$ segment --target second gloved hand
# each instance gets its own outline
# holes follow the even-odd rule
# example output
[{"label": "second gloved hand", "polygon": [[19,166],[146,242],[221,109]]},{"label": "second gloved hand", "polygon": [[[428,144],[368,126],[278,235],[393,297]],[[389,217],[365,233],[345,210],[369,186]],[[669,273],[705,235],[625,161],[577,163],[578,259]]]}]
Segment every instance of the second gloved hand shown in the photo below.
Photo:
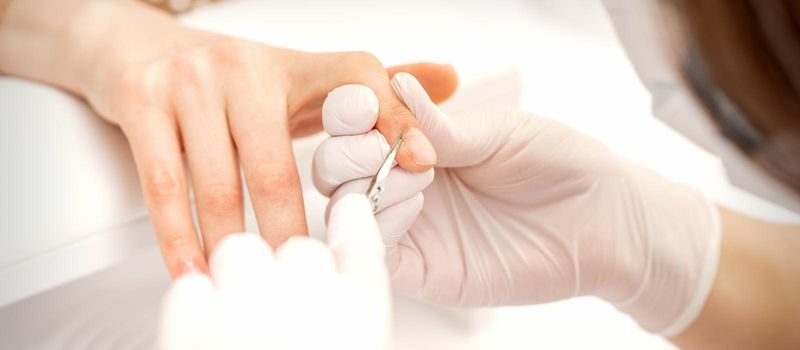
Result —
[{"label": "second gloved hand", "polygon": [[214,251],[211,261],[211,278],[201,274],[185,275],[174,282],[164,299],[159,337],[159,348],[165,350],[200,349],[341,349],[370,350],[386,348],[388,339],[391,311],[388,277],[383,263],[384,253],[369,204],[364,196],[349,195],[333,207],[329,224],[327,245],[307,237],[293,237],[273,254],[267,243],[259,236],[252,234],[229,234]]},{"label": "second gloved hand", "polygon": [[[387,250],[387,262],[394,289],[416,298],[447,305],[480,306],[541,303],[583,295],[599,296],[635,318],[646,330],[670,336],[681,332],[696,318],[708,294],[715,276],[719,246],[719,229],[714,206],[695,191],[673,183],[632,162],[618,157],[597,141],[555,121],[512,110],[482,110],[451,117],[439,111],[416,80],[410,74],[398,73],[392,80],[392,86],[418,120],[423,130],[410,130],[409,135],[422,131],[432,142],[438,158],[434,173],[411,174],[397,167],[390,174],[384,199],[376,216]],[[322,143],[314,159],[314,180],[319,190],[335,202],[347,193],[364,191],[389,149],[387,141],[373,129],[378,102],[366,87],[348,84],[331,92],[323,105],[323,124],[331,137]]]}]

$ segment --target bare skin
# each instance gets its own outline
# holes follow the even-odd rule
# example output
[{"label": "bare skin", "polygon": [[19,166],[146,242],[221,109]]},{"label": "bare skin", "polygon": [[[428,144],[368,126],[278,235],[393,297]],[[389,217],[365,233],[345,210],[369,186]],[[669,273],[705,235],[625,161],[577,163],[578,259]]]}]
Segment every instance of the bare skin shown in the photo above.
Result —
[{"label": "bare skin", "polygon": [[[181,27],[171,17],[133,1],[106,2],[89,0],[0,0],[0,72],[46,82],[85,97],[102,117],[121,126],[131,142],[164,257],[173,276],[181,275],[188,262],[205,271],[205,256],[190,219],[181,155],[187,155],[198,201],[202,237],[208,251],[227,233],[241,231],[243,225],[238,163],[242,163],[255,203],[261,231],[273,246],[293,234],[305,234],[302,202],[289,144],[289,138],[320,130],[319,107],[327,91],[346,83],[360,83],[371,87],[381,99],[379,130],[390,138],[416,122],[389,89],[387,76],[401,70],[413,73],[436,102],[453,93],[456,80],[451,68],[428,64],[411,65],[384,69],[374,57],[364,53],[313,54],[278,48]],[[698,319],[672,342],[683,349],[800,349],[800,226],[765,223],[721,208],[723,238],[719,270],[710,295]],[[415,163],[412,151],[404,150],[398,160],[408,170],[425,170],[431,165]]]},{"label": "bare skin", "polygon": [[[390,140],[418,123],[392,91],[388,76],[402,69],[422,77],[432,95],[442,101],[454,92],[456,75],[449,65],[417,64],[386,70],[374,56],[363,52],[306,53],[182,27],[170,14],[135,0],[0,0],[0,73],[46,82],[85,98],[101,117],[120,126],[130,142],[144,193],[166,265],[174,278],[189,270],[207,271],[206,256],[223,236],[244,230],[241,170],[252,199],[261,233],[272,246],[278,246],[292,235],[307,235],[301,190],[291,146],[291,138],[321,130],[320,107],[328,91],[343,84],[357,83],[369,86],[378,94],[381,109],[377,128]],[[425,171],[435,163],[435,153],[424,136],[405,144],[398,155],[399,164],[409,171]],[[188,188],[183,163],[186,158],[198,209],[200,236],[191,219]]]},{"label": "bare skin", "polygon": [[763,222],[721,208],[723,232],[719,269],[710,295],[698,319],[684,332],[672,340],[677,346],[686,349],[800,349],[800,263],[800,227],[793,225],[782,225]]}]

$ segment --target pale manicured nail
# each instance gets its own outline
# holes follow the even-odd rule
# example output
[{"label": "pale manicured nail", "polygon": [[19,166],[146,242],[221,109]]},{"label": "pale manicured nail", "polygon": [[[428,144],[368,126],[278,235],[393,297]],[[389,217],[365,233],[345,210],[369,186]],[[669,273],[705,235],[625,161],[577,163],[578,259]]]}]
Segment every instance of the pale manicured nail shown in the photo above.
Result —
[{"label": "pale manicured nail", "polygon": [[182,262],[180,266],[179,271],[178,277],[180,277],[192,274],[206,274],[206,272],[200,267],[198,263],[190,260],[187,260]]},{"label": "pale manicured nail", "polygon": [[411,152],[413,159],[413,161],[419,165],[428,166],[436,164],[436,153],[432,145],[425,135],[417,128],[411,128],[405,134],[403,143]]}]

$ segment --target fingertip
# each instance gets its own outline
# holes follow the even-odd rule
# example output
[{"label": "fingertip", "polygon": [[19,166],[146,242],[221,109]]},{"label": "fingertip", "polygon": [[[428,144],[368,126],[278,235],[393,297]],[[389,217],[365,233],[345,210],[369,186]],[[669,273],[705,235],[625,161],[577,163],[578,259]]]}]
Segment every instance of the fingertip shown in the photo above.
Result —
[{"label": "fingertip", "polygon": [[434,103],[439,103],[445,101],[454,94],[458,87],[459,81],[457,72],[454,66],[447,64],[434,64],[430,70],[424,75],[418,75],[420,83],[428,94]]},{"label": "fingertip", "polygon": [[217,246],[210,259],[210,271],[218,287],[235,286],[241,284],[246,285],[248,280],[265,272],[273,258],[272,250],[266,241],[256,234],[246,233],[234,233],[226,236]]},{"label": "fingertip", "polygon": [[396,94],[400,97],[403,102],[412,113],[419,118],[420,114],[425,114],[430,113],[437,108],[431,99],[427,92],[421,84],[411,73],[399,72],[391,79],[391,85]]},{"label": "fingertip", "polygon": [[437,159],[436,151],[430,141],[420,128],[420,119],[425,120],[427,115],[435,111],[435,106],[419,82],[411,74],[404,72],[398,72],[391,80],[392,87],[405,105],[405,110],[409,110],[411,120],[400,118],[381,123],[381,130],[396,130],[400,128],[406,131],[403,142],[397,156],[397,161],[400,166],[408,171],[417,172],[425,171],[433,167]]},{"label": "fingertip", "polygon": [[435,151],[430,143],[424,135],[418,136],[413,134],[409,137],[410,130],[406,135],[397,153],[395,160],[400,167],[412,173],[418,173],[426,171],[430,169],[435,165],[437,156]]},{"label": "fingertip", "polygon": [[403,138],[403,143],[399,151],[404,156],[397,162],[405,169],[414,172],[420,172],[425,171],[433,167],[436,162],[436,153],[431,143],[425,135],[417,127],[411,127],[405,134]]},{"label": "fingertip", "polygon": [[445,101],[455,93],[459,83],[458,73],[453,65],[428,62],[415,63],[391,67],[387,68],[390,78],[392,78],[399,73],[411,74],[417,79],[435,104]]},{"label": "fingertip", "polygon": [[395,92],[399,95],[408,106],[409,103],[408,98],[416,85],[419,85],[419,83],[413,75],[409,73],[405,72],[399,72],[393,76],[390,83]]},{"label": "fingertip", "polygon": [[353,84],[349,84],[338,87],[330,92],[323,103],[322,110],[322,120],[323,126],[327,133],[333,136],[348,135],[352,135],[364,133],[374,128],[378,116],[379,108],[379,103],[376,95],[368,86]]},{"label": "fingertip", "polygon": [[435,165],[437,157],[435,150],[425,134],[420,130],[418,121],[410,113],[407,117],[402,115],[396,118],[392,118],[386,117],[379,120],[378,129],[386,138],[389,145],[393,145],[403,130],[406,130],[402,142],[395,158],[398,164],[404,169],[413,172],[420,172],[428,170]]},{"label": "fingertip", "polygon": [[193,259],[181,260],[178,266],[178,272],[175,278],[181,278],[186,276],[199,275],[208,275],[208,266],[205,258],[201,257],[197,257]]},{"label": "fingertip", "polygon": [[173,280],[176,280],[184,276],[196,274],[208,274],[209,270],[207,261],[200,246],[183,246],[177,249],[165,249],[162,244],[162,252],[166,266]]}]

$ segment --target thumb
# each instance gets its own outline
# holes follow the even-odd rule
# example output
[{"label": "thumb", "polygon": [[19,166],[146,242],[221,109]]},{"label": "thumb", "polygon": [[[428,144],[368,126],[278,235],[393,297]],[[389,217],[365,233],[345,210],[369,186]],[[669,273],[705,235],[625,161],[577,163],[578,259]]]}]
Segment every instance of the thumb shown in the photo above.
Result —
[{"label": "thumb", "polygon": [[412,74],[421,84],[434,103],[440,103],[446,100],[454,94],[458,84],[458,76],[453,66],[444,64],[439,64],[427,62],[419,62],[417,63],[406,64],[389,67],[386,70],[390,78],[399,72],[406,72]]},{"label": "thumb", "polygon": [[489,157],[492,153],[502,142],[504,133],[495,132],[498,126],[496,118],[492,118],[487,111],[479,110],[454,117],[441,112],[428,95],[426,91],[415,77],[408,73],[401,72],[396,74],[391,80],[391,84],[396,93],[415,116],[422,130],[428,137],[437,155],[437,167],[461,167],[475,165]]}]

